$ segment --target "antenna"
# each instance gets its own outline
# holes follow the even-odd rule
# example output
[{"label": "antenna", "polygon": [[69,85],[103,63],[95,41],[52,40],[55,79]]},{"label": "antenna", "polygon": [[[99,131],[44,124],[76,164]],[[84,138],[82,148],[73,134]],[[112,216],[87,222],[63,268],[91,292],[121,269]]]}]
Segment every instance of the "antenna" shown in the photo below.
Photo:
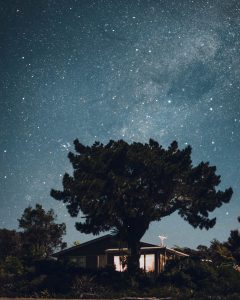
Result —
[{"label": "antenna", "polygon": [[160,240],[161,242],[160,246],[163,247],[164,245],[164,240],[167,239],[167,236],[165,236],[159,235]]}]

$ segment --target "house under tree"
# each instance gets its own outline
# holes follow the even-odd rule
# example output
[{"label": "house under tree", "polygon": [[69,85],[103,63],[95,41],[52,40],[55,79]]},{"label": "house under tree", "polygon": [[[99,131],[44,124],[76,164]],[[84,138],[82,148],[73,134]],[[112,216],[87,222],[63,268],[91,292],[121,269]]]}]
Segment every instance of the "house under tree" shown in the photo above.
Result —
[{"label": "house under tree", "polygon": [[[63,261],[71,261],[80,267],[93,269],[96,268],[102,268],[108,266],[115,266],[117,271],[123,271],[124,269],[122,262],[128,253],[127,244],[121,241],[114,236],[109,234],[72,247],[53,254],[53,257]],[[168,260],[177,260],[190,256],[186,254],[164,246],[155,245],[150,243],[140,242],[140,267],[147,272],[154,272],[157,274],[163,271]]]}]

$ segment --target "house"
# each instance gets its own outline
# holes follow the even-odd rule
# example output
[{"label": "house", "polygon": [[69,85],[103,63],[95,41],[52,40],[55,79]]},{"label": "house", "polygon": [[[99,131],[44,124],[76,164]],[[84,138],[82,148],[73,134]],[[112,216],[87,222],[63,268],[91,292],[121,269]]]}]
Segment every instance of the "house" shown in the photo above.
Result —
[{"label": "house", "polygon": [[[108,266],[115,266],[117,271],[123,271],[122,260],[128,254],[127,244],[121,241],[114,236],[109,234],[72,247],[53,254],[53,257],[63,261],[71,261],[80,267],[87,268],[100,268]],[[186,254],[164,246],[160,246],[144,242],[140,242],[140,268],[144,269],[147,272],[154,272],[157,274],[163,271],[167,261],[179,259],[189,256]]]}]

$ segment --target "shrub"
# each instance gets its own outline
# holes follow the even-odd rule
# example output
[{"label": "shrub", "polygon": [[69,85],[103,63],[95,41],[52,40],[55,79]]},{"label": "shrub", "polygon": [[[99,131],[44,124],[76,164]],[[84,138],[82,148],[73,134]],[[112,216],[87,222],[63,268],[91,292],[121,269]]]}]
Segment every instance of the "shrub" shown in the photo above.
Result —
[{"label": "shrub", "polygon": [[19,259],[19,258],[12,256],[8,256],[3,260],[1,261],[0,266],[0,272],[2,275],[3,277],[3,274],[8,275],[22,275],[24,272],[24,268],[22,263]]},{"label": "shrub", "polygon": [[83,276],[75,278],[72,284],[71,290],[74,297],[87,298],[98,298],[103,297],[108,293],[108,289],[104,286],[99,284],[96,282],[96,278],[92,276],[83,275]]},{"label": "shrub", "polygon": [[218,270],[218,277],[219,285],[221,288],[221,292],[225,295],[233,293],[240,293],[240,272],[234,269],[233,267],[229,266],[221,266]]}]

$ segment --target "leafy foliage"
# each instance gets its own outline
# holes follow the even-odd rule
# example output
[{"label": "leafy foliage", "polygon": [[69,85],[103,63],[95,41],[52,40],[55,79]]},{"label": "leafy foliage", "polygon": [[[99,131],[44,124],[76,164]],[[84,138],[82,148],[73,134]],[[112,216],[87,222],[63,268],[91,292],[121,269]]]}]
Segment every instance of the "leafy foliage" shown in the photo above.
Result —
[{"label": "leafy foliage", "polygon": [[104,285],[99,285],[96,281],[95,277],[94,276],[90,276],[84,275],[83,276],[79,276],[74,279],[71,289],[74,297],[78,297],[86,299],[87,298],[95,298],[93,299],[99,298],[100,295],[105,295],[103,294],[107,293],[106,287],[102,286]]},{"label": "leafy foliage", "polygon": [[55,224],[56,216],[52,210],[46,211],[38,203],[35,208],[29,207],[25,209],[23,214],[19,220],[19,227],[24,230],[22,234],[24,253],[29,258],[44,258],[48,257],[52,254],[54,250],[63,248],[67,245],[63,242],[62,237],[66,231],[66,227],[64,223],[60,224]]},{"label": "leafy foliage", "polygon": [[[141,276],[133,277],[127,272],[121,273],[109,268],[94,270],[69,267],[68,265],[55,261],[55,267],[47,259],[45,267],[37,272],[33,271],[19,276],[0,277],[0,296],[18,297],[59,298],[71,298],[75,297],[108,299],[134,296],[137,297],[173,297],[173,299],[206,299],[206,295],[214,299],[232,299],[238,299],[240,291],[239,280],[240,282],[240,273],[228,266],[217,266],[213,263],[190,260],[186,259],[169,268],[157,278],[151,277],[147,274],[143,272]],[[47,266],[48,262],[51,265]],[[218,296],[223,294],[223,297]]]},{"label": "leafy foliage", "polygon": [[240,291],[239,280],[240,282],[240,272],[234,270],[232,266],[217,266],[214,262],[210,262],[198,260],[199,261],[188,259],[183,261],[169,269],[164,273],[159,275],[159,282],[163,285],[175,284],[173,286],[183,289],[193,290],[195,294],[202,295],[230,295],[234,293],[239,293]]},{"label": "leafy foliage", "polygon": [[8,256],[19,256],[22,248],[22,241],[20,233],[15,231],[16,230],[0,229],[0,260],[3,259],[4,259]]},{"label": "leafy foliage", "polygon": [[227,246],[227,244],[226,243],[222,243],[215,239],[211,242],[209,249],[210,256],[213,262],[218,265],[227,264],[233,265],[234,261],[234,259],[231,252]]},{"label": "leafy foliage", "polygon": [[193,226],[208,229],[214,226],[216,219],[209,219],[209,212],[229,201],[232,194],[232,188],[221,191],[216,189],[220,182],[220,176],[215,175],[216,167],[203,162],[193,168],[191,157],[191,147],[180,150],[176,141],[171,144],[168,149],[164,149],[155,141],[151,139],[148,144],[136,143],[129,144],[122,140],[116,141],[111,140],[106,146],[96,141],[92,146],[85,146],[75,139],[74,144],[77,155],[70,152],[68,156],[74,169],[73,176],[65,174],[63,180],[63,191],[51,190],[51,196],[66,203],[67,208],[71,216],[76,217],[80,211],[84,214],[84,222],[77,222],[76,227],[80,232],[97,234],[103,231],[113,230],[118,235],[127,242],[131,252],[128,258],[128,269],[135,271],[138,267],[140,240],[152,221],[158,221],[176,211],[188,222]]},{"label": "leafy foliage", "polygon": [[24,272],[24,267],[20,259],[16,257],[12,256],[8,256],[1,260],[0,263],[0,270],[1,276],[18,275],[22,275]]}]

